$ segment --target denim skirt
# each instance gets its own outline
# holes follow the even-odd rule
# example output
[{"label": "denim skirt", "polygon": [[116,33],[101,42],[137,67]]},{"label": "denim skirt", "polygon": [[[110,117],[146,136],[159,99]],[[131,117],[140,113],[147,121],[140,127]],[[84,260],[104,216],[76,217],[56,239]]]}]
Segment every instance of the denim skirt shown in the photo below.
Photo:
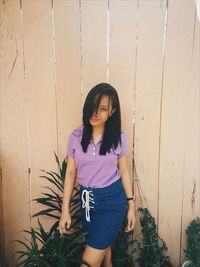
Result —
[{"label": "denim skirt", "polygon": [[126,195],[122,183],[121,178],[108,186],[101,188],[85,187],[81,185],[80,186],[81,217],[83,231],[90,232],[85,237],[86,244],[94,248],[99,249],[104,249],[112,245],[118,235],[121,226],[122,226],[125,214],[127,209],[126,200]]}]

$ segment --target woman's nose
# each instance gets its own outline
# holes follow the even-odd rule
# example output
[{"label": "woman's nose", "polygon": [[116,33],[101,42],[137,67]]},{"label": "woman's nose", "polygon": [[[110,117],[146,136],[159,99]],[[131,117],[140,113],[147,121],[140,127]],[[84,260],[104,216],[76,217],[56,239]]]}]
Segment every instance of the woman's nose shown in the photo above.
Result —
[{"label": "woman's nose", "polygon": [[98,119],[98,116],[95,114],[94,113],[92,117],[95,119]]},{"label": "woman's nose", "polygon": [[97,117],[98,115],[98,111],[96,110],[93,114],[93,116]]}]

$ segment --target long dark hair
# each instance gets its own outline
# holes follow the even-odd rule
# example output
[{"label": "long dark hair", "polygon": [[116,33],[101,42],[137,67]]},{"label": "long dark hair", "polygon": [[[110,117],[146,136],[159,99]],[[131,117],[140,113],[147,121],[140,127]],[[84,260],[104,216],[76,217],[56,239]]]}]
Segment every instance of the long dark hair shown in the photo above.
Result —
[{"label": "long dark hair", "polygon": [[109,100],[109,106],[111,100],[112,105],[112,109],[115,109],[114,113],[109,117],[105,123],[105,126],[103,138],[100,149],[99,154],[105,156],[106,152],[110,153],[110,149],[112,148],[116,149],[120,141],[121,145],[121,115],[119,98],[116,89],[108,83],[99,83],[92,88],[89,92],[86,98],[83,108],[83,115],[82,119],[83,127],[83,133],[81,143],[83,151],[86,152],[92,136],[92,127],[89,121],[94,112],[98,110],[100,101],[102,96],[104,95],[108,96]]}]

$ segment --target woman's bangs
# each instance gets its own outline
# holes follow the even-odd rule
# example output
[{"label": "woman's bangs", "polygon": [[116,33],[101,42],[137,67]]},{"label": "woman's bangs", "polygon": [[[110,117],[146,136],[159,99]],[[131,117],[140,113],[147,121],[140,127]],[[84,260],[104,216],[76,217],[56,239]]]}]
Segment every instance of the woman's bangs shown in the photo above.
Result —
[{"label": "woman's bangs", "polygon": [[90,114],[91,116],[96,112],[94,111],[98,111],[99,105],[102,95],[101,94],[97,94],[99,95],[96,95],[94,100],[91,106],[91,110]]}]

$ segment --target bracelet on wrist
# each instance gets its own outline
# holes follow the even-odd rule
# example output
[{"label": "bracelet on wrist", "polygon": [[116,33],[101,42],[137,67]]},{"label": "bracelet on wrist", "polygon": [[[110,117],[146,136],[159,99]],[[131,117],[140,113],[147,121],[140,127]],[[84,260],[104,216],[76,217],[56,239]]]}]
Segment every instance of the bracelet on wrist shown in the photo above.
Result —
[{"label": "bracelet on wrist", "polygon": [[134,196],[127,198],[127,202],[131,200],[135,201],[136,199],[136,197]]}]

